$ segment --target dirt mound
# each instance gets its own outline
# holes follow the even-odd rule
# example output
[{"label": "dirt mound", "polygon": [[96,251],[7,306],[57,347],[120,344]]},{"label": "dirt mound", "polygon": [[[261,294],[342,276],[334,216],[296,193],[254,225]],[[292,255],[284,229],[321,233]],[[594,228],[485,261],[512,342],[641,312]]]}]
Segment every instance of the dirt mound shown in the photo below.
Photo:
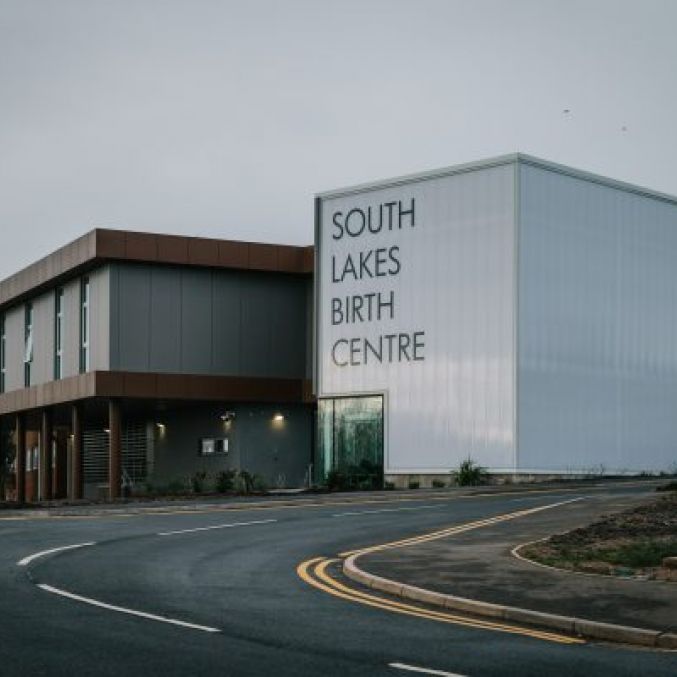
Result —
[{"label": "dirt mound", "polygon": [[677,571],[660,566],[665,558],[677,556],[677,493],[671,493],[649,504],[617,513],[606,515],[588,526],[553,536],[546,540],[523,548],[519,554],[535,561],[561,568],[599,574],[630,576],[666,580],[677,580]]}]

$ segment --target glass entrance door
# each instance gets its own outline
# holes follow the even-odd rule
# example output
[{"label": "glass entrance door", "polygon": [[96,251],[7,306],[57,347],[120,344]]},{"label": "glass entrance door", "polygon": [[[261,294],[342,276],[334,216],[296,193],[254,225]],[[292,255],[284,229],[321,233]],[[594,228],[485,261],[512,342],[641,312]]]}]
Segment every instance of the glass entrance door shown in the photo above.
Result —
[{"label": "glass entrance door", "polygon": [[381,488],[383,483],[383,396],[361,396],[319,399],[318,408],[318,438],[316,466],[316,481],[327,482],[335,488],[356,489]]}]

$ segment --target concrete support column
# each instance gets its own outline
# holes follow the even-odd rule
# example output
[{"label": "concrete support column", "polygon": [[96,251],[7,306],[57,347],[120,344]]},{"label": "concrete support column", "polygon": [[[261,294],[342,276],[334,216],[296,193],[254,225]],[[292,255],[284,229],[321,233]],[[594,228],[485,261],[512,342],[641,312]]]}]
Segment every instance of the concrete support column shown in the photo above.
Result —
[{"label": "concrete support column", "polygon": [[25,494],[26,478],[26,451],[25,422],[24,415],[20,413],[16,415],[16,428],[15,433],[16,437],[16,441],[15,445],[16,449],[15,467],[16,477],[16,501],[21,504],[25,502],[26,492]]},{"label": "concrete support column", "polygon": [[74,404],[71,411],[72,421],[72,449],[71,470],[72,474],[71,485],[71,498],[74,500],[83,499],[83,424],[82,409],[80,404]]},{"label": "concrete support column", "polygon": [[53,476],[52,453],[53,432],[52,423],[52,411],[45,408],[42,412],[42,421],[40,443],[40,459],[41,471],[40,475],[41,479],[40,496],[42,500],[51,500],[53,495]]},{"label": "concrete support column", "polygon": [[121,460],[121,418],[120,405],[117,400],[111,399],[109,403],[109,499],[114,500],[121,496],[121,471],[122,465]]},{"label": "concrete support column", "polygon": [[53,497],[57,499],[62,499],[68,497],[67,486],[67,443],[68,435],[64,429],[59,428],[54,431],[55,445],[56,452],[55,455],[55,461],[53,477]]}]

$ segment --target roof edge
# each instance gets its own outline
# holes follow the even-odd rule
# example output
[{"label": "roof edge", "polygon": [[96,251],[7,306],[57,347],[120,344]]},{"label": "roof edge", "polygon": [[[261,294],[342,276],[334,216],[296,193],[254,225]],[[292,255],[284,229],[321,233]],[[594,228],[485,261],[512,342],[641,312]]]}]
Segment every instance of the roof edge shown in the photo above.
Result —
[{"label": "roof edge", "polygon": [[308,275],[313,273],[313,246],[282,245],[241,241],[96,228],[0,282],[0,310],[15,304],[28,297],[39,293],[96,266],[113,261],[182,265],[188,266]]},{"label": "roof edge", "polygon": [[317,193],[315,197],[321,199],[329,199],[367,192],[371,190],[386,188],[485,169],[517,163],[533,166],[575,178],[599,184],[677,205],[677,196],[662,192],[638,185],[546,160],[521,152],[512,153],[460,164],[359,184]]},{"label": "roof edge", "polygon": [[378,188],[385,188],[463,173],[498,166],[510,164],[517,162],[520,156],[517,152],[490,158],[404,175],[376,181],[362,183],[331,190],[316,193],[315,198],[327,199],[365,192]]}]

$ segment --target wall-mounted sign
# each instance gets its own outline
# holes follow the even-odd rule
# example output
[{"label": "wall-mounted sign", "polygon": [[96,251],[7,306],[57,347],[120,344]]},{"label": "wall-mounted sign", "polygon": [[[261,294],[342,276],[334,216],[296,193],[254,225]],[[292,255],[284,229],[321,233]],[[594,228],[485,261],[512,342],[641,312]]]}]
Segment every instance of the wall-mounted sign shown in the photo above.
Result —
[{"label": "wall-mounted sign", "polygon": [[229,450],[229,442],[228,438],[200,438],[200,455],[205,456],[210,456],[218,454],[226,454]]}]

